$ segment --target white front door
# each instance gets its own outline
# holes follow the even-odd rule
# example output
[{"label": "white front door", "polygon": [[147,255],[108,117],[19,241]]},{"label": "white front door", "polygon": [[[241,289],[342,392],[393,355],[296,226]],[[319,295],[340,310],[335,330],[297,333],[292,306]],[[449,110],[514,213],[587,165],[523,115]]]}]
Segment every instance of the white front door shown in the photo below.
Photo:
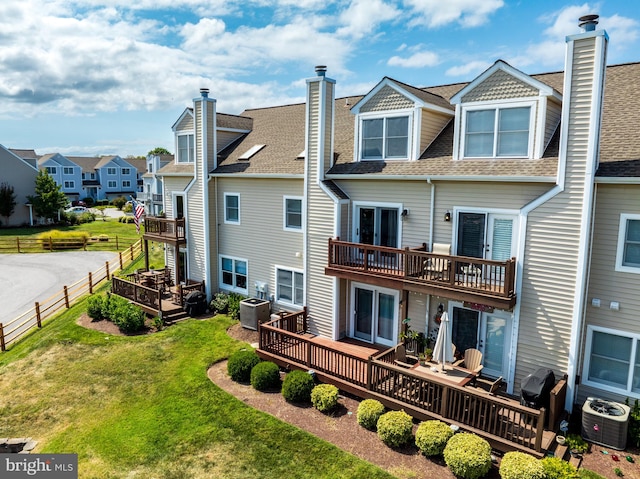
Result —
[{"label": "white front door", "polygon": [[502,311],[483,312],[466,308],[459,304],[453,306],[451,314],[452,340],[458,351],[463,354],[466,349],[471,348],[477,349],[483,353],[482,363],[484,367],[482,371],[483,375],[496,378],[500,376],[506,379],[508,378],[511,329],[512,320],[510,313]]},{"label": "white front door", "polygon": [[398,307],[399,291],[382,288],[377,288],[367,285],[353,283],[352,288],[352,336],[363,341],[385,345],[392,346],[397,342]]}]

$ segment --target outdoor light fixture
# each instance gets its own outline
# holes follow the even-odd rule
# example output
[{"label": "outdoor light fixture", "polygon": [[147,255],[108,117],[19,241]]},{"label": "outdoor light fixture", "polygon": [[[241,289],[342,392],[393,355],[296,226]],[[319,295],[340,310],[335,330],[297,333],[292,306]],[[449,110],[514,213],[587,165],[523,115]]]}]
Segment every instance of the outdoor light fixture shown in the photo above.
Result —
[{"label": "outdoor light fixture", "polygon": [[450,211],[446,211],[444,215],[444,221],[446,222],[450,222],[451,220],[451,213]]},{"label": "outdoor light fixture", "polygon": [[403,209],[401,213],[401,218],[404,219],[408,216],[409,212],[409,210],[407,209]]}]

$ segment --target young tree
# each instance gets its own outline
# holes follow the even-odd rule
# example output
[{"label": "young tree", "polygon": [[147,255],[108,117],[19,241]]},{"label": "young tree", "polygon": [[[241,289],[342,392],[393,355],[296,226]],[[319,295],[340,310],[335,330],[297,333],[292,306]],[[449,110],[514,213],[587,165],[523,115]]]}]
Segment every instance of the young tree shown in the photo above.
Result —
[{"label": "young tree", "polygon": [[68,202],[66,195],[61,191],[61,187],[55,181],[51,175],[45,170],[40,170],[36,178],[35,185],[35,196],[28,196],[28,200],[32,203],[36,215],[45,218],[55,220],[59,210],[65,207]]},{"label": "young tree", "polygon": [[161,155],[169,155],[171,154],[166,148],[162,147],[157,147],[147,153],[149,154],[148,155],[160,156]]},{"label": "young tree", "polygon": [[16,197],[13,186],[12,186],[5,182],[0,184],[0,215],[5,217],[8,223],[9,218],[13,213],[15,209],[16,204]]}]

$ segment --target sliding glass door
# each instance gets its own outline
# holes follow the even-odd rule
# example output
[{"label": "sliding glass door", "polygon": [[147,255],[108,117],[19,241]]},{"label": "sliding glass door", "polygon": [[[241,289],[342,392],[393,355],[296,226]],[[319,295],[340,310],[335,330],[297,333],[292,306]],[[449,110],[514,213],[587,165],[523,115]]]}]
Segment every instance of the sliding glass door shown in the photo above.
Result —
[{"label": "sliding glass door", "polygon": [[352,325],[352,336],[363,341],[391,346],[396,343],[398,316],[398,304],[399,292],[360,284],[353,284],[352,289],[353,318]]}]

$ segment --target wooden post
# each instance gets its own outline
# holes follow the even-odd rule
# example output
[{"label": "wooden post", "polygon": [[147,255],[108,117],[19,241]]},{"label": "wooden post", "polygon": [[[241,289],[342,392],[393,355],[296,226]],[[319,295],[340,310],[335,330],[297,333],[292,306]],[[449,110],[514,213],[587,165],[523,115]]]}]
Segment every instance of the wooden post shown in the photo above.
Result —
[{"label": "wooden post", "polygon": [[131,244],[129,248],[130,252],[130,260],[133,261],[134,259],[133,244]]},{"label": "wooden post", "polygon": [[119,254],[119,262],[120,268],[122,271],[123,267],[123,263],[122,252],[117,253]]},{"label": "wooden post", "polygon": [[540,452],[542,448],[541,448],[544,429],[546,411],[544,407],[540,409],[540,413],[538,417],[538,421],[536,427],[536,436],[535,440],[534,449],[536,452]]},{"label": "wooden post", "polygon": [[0,323],[0,350],[2,351],[6,351],[5,338],[4,339],[3,325],[4,324]]},{"label": "wooden post", "polygon": [[70,307],[69,300],[68,289],[66,285],[63,286],[64,291],[65,305],[68,310]]},{"label": "wooden post", "polygon": [[52,242],[52,238],[50,235],[49,240],[49,250],[52,251],[53,251]]},{"label": "wooden post", "polygon": [[92,272],[89,272],[88,275],[89,289],[89,293],[92,294],[93,294],[92,274]]},{"label": "wooden post", "polygon": [[37,325],[40,329],[42,326],[40,310],[40,306],[39,302],[37,302],[35,303],[36,315]]},{"label": "wooden post", "polygon": [[309,341],[305,341],[305,343],[307,346],[307,367],[310,368],[311,368],[312,362],[312,353],[311,349],[312,347],[312,343]]},{"label": "wooden post", "polygon": [[21,253],[20,246],[20,241],[19,237],[16,237],[17,247],[18,253]]},{"label": "wooden post", "polygon": [[371,391],[372,389],[372,372],[373,362],[371,354],[368,358],[367,363],[367,377],[366,379],[367,385],[366,384],[367,390]]},{"label": "wooden post", "polygon": [[106,275],[106,279],[109,280],[110,278],[109,267],[109,263],[107,260],[105,263]]},{"label": "wooden post", "polygon": [[441,417],[446,418],[448,417],[446,407],[447,409],[449,387],[444,386],[442,389],[442,394],[440,406],[440,413]]}]

